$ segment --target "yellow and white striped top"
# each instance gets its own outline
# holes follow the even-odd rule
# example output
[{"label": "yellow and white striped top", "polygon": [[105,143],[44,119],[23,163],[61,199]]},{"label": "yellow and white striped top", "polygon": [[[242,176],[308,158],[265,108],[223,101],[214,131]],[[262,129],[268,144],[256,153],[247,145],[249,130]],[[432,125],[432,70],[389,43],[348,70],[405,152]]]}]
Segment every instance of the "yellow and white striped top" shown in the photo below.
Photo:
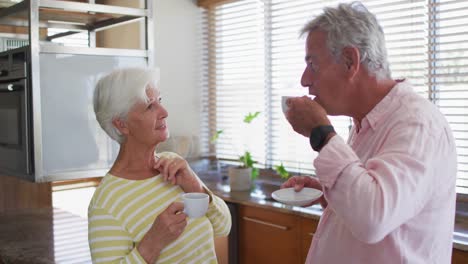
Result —
[{"label": "yellow and white striped top", "polygon": [[[144,180],[128,180],[107,174],[102,180],[95,192],[88,209],[89,242],[93,263],[146,263],[139,253],[136,246],[150,228],[156,217],[174,201],[181,201],[182,189],[178,186],[174,186],[163,181],[162,177],[158,175]],[[156,263],[217,263],[214,247],[214,236],[228,236],[231,226],[231,219],[229,209],[222,199],[210,193],[212,200],[209,206],[206,216],[195,219],[189,218],[188,223],[183,233],[174,241],[162,250]]]}]

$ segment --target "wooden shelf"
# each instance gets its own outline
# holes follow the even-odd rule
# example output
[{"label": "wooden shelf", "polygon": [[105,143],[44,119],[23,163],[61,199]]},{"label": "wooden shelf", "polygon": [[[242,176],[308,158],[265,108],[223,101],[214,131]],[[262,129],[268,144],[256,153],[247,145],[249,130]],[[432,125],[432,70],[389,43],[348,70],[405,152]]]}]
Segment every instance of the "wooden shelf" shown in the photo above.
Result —
[{"label": "wooden shelf", "polygon": [[[38,2],[39,20],[42,25],[52,24],[56,27],[60,28],[61,24],[65,28],[70,28],[70,25],[76,25],[75,29],[88,30],[97,30],[104,27],[106,28],[123,23],[127,23],[132,20],[142,19],[148,15],[146,9],[132,8],[99,4],[93,4],[76,2],[53,0],[33,0]],[[29,0],[24,1],[5,8],[0,8],[0,25],[16,25],[11,21],[16,21],[17,26],[27,26],[29,11]]]}]

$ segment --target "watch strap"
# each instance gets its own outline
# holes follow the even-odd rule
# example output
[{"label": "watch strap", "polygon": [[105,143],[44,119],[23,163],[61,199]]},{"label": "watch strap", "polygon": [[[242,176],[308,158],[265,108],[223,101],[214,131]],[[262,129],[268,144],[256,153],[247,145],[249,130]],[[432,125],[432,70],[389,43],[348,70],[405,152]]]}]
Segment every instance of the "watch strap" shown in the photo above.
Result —
[{"label": "watch strap", "polygon": [[321,125],[323,126],[318,126],[312,129],[311,133],[309,138],[310,144],[314,151],[320,151],[325,144],[327,138],[329,134],[335,132],[334,127],[330,125]]}]

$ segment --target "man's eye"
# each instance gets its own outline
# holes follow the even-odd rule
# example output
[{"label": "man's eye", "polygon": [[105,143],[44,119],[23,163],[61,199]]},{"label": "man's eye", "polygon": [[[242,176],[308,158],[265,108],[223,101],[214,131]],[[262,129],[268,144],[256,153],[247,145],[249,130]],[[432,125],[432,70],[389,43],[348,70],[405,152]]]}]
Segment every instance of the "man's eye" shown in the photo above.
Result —
[{"label": "man's eye", "polygon": [[147,107],[147,109],[152,109],[153,107],[153,103],[150,103]]},{"label": "man's eye", "polygon": [[159,105],[160,104],[162,103],[162,97],[158,98]]},{"label": "man's eye", "polygon": [[317,70],[317,66],[311,63],[310,62],[309,67],[312,71],[316,71]]}]

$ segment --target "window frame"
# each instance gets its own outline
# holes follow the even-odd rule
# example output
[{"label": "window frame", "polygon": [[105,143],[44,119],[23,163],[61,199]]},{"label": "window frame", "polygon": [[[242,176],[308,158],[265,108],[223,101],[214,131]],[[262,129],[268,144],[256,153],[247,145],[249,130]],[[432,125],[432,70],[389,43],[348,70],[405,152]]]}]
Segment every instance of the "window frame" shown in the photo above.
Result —
[{"label": "window frame", "polygon": [[[427,37],[428,41],[427,46],[427,52],[428,56],[427,60],[428,66],[428,76],[424,77],[426,78],[425,85],[427,88],[427,96],[426,98],[439,107],[437,104],[437,84],[435,84],[431,81],[435,75],[431,75],[431,73],[434,69],[432,66],[437,59],[438,58],[433,57],[432,51],[437,49],[437,43],[435,40],[438,36],[430,34],[436,34],[435,30],[438,26],[436,19],[438,12],[435,7],[439,1],[435,0],[429,0],[425,4],[428,9],[427,17],[428,21],[427,30],[428,30]],[[204,1],[202,0],[198,0],[199,5],[209,11],[213,11],[218,5],[240,1],[240,0],[231,1],[227,0],[208,0]],[[457,201],[461,202],[468,203],[468,193],[457,192]],[[209,142],[209,153],[215,153],[215,149]],[[265,169],[272,169],[272,164],[265,163],[267,164],[263,164],[265,167]],[[217,130],[211,129],[209,139]],[[216,114],[216,110],[211,109],[211,114]],[[216,128],[216,124],[210,123],[210,127],[215,126]],[[267,98],[267,100],[271,100],[271,98]],[[271,60],[270,62],[265,62],[271,64]],[[269,2],[268,0],[263,2]]]}]

